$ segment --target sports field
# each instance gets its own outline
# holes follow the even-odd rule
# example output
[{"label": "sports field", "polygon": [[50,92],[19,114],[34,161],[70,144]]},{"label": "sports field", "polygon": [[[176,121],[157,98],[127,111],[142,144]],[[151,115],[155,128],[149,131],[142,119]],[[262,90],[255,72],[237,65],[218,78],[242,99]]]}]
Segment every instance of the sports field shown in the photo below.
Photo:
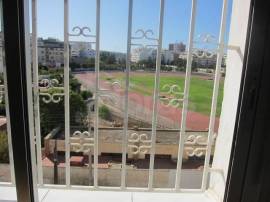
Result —
[{"label": "sports field", "polygon": [[[197,112],[208,115],[210,114],[213,88],[214,81],[211,77],[203,76],[192,76],[191,81],[189,99],[189,110],[192,111]],[[138,93],[144,95],[148,96],[152,96],[155,82],[154,73],[146,73],[140,72],[142,73],[131,73],[130,78],[130,91]],[[160,78],[160,95],[165,94],[169,90],[165,86],[179,85],[180,89],[175,89],[179,92],[184,92],[184,84],[185,78],[184,74],[165,73],[161,73]],[[123,87],[125,83],[125,77],[124,73],[110,73],[108,74],[102,74],[101,78],[102,80],[113,81],[117,80],[121,82]],[[224,82],[222,78],[220,84],[217,109],[217,116],[221,115],[220,114],[223,95],[223,84]],[[177,95],[179,99],[179,94],[170,94],[169,96],[176,97]]]}]

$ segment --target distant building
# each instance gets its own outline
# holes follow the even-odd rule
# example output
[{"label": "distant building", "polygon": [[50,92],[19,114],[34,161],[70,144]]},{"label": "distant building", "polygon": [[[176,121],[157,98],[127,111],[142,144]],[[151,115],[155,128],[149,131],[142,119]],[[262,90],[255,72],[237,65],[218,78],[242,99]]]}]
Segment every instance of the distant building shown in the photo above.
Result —
[{"label": "distant building", "polygon": [[140,48],[136,48],[132,50],[131,55],[131,61],[133,62],[137,62],[151,58],[151,59],[155,57],[155,49],[151,48],[141,47]]},{"label": "distant building", "polygon": [[73,58],[80,58],[78,57],[85,58],[94,58],[95,56],[95,50],[93,50],[90,42],[73,41],[70,42],[71,56]]},{"label": "distant building", "polygon": [[173,43],[169,44],[169,51],[173,52],[174,53],[180,53],[186,51],[186,45],[184,43],[180,42],[181,43]]},{"label": "distant building", "polygon": [[[196,63],[197,67],[200,68],[215,68],[216,63],[217,59],[217,54],[213,54],[212,57],[199,57],[194,54],[193,57],[193,62]],[[187,52],[182,52],[184,53],[179,54],[179,58],[186,60],[187,58]],[[222,67],[224,67],[226,66],[225,62],[226,64],[226,55],[224,55],[222,61]]]},{"label": "distant building", "polygon": [[114,55],[117,62],[118,61],[125,60],[126,58],[126,54],[125,53],[117,52],[109,52]]},{"label": "distant building", "polygon": [[161,56],[162,60],[165,64],[167,64],[171,63],[174,59],[174,55],[172,51],[166,50],[162,50]]},{"label": "distant building", "polygon": [[[131,61],[134,62],[138,62],[143,60],[154,59],[154,60],[156,59],[157,51],[156,49],[150,48],[141,47],[139,48],[133,49],[131,53]],[[162,50],[161,55],[161,60],[166,64],[172,62],[174,59],[174,55],[171,51],[167,50]]]},{"label": "distant building", "polygon": [[[54,38],[42,39],[44,38],[38,38],[38,63],[45,66],[52,67],[59,67],[63,66],[64,62],[64,42]],[[94,58],[95,56],[95,50],[92,49],[91,45],[92,44],[88,42],[72,41],[70,43],[70,57],[73,58]]]},{"label": "distant building", "polygon": [[64,60],[64,44],[63,42],[59,40],[54,38],[50,38],[46,39],[38,38],[38,63],[45,66],[54,67],[59,67],[63,66]]}]

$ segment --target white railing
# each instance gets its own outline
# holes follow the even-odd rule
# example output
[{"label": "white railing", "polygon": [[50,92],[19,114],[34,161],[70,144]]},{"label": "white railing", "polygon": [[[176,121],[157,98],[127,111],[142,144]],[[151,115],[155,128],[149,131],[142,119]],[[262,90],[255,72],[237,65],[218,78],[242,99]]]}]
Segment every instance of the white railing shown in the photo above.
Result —
[{"label": "white railing", "polygon": [[[209,172],[211,171],[209,163],[211,154],[211,150],[214,143],[214,127],[216,115],[217,98],[218,98],[221,65],[226,46],[224,41],[228,4],[228,0],[223,0],[223,5],[219,37],[219,41],[217,43],[218,49],[216,50],[217,58],[209,128],[208,136],[205,150],[204,148],[205,160],[202,184],[201,189],[196,190],[188,189],[184,189],[180,188],[182,171],[182,161],[186,146],[191,156],[202,155],[201,151],[195,151],[192,144],[187,142],[190,138],[194,138],[194,145],[198,138],[194,137],[189,137],[186,133],[186,125],[189,95],[192,61],[194,55],[201,57],[194,46],[195,40],[195,25],[197,4],[197,0],[192,0],[189,34],[185,84],[183,98],[176,100],[183,102],[182,117],[179,135],[178,158],[177,164],[175,185],[173,189],[153,188],[154,170],[154,162],[156,150],[157,119],[158,115],[158,103],[160,99],[160,71],[163,33],[164,7],[166,0],[160,0],[160,10],[158,36],[154,37],[154,31],[141,29],[134,31],[132,30],[133,14],[133,0],[129,0],[128,13],[127,47],[126,60],[124,103],[124,119],[122,141],[122,146],[121,186],[116,188],[108,187],[101,187],[98,183],[98,165],[99,115],[98,106],[101,98],[107,91],[100,88],[99,60],[100,50],[100,20],[101,0],[96,0],[96,27],[94,35],[91,33],[91,29],[87,27],[73,27],[70,33],[69,22],[69,0],[64,0],[64,85],[59,87],[57,80],[47,80],[39,81],[38,66],[37,22],[37,0],[32,0],[32,50],[33,72],[33,90],[30,82],[28,86],[28,91],[33,93],[34,98],[32,104],[31,93],[29,95],[29,106],[34,106],[33,113],[30,108],[29,115],[33,114],[34,125],[29,128],[34,128],[31,151],[36,155],[37,166],[32,173],[37,173],[37,181],[39,186],[62,187],[84,189],[107,189],[116,190],[159,191],[163,192],[170,191],[181,192],[206,191]],[[70,109],[69,76],[70,76],[69,63],[70,54],[69,47],[69,38],[78,36],[90,38],[95,46],[95,110],[94,133],[93,137],[85,137],[91,139],[91,143],[87,143],[87,148],[93,148],[94,156],[93,186],[77,186],[71,185],[70,177],[71,179],[70,155],[73,139],[70,133]],[[131,64],[131,48],[134,46],[148,46],[157,48],[156,62],[155,81],[153,100],[151,137],[149,140],[147,135],[142,137],[138,134],[133,135],[128,134],[129,130],[128,126],[129,110],[129,95]],[[42,152],[40,121],[40,110],[39,108],[40,96],[44,96],[42,100],[46,103],[52,102],[57,103],[61,100],[64,100],[65,118],[64,117],[65,129],[65,185],[48,185],[43,182]],[[127,162],[126,156],[128,148],[132,146],[132,137],[143,143],[148,143],[143,149],[137,147],[138,152],[145,152],[146,149],[150,151],[149,179],[147,188],[131,188],[126,186]],[[15,184],[13,165],[11,140],[9,122],[8,123],[8,134],[11,168],[12,183]],[[42,91],[42,88],[56,88],[60,91],[52,95],[48,95]],[[92,131],[77,131],[77,134],[90,134]],[[8,96],[4,96],[7,104],[7,115],[9,118],[8,103]],[[210,43],[208,35],[203,38],[203,42]],[[28,76],[31,77],[31,72],[28,72]],[[42,87],[39,82],[43,82]],[[148,41],[148,44],[142,41]]]}]

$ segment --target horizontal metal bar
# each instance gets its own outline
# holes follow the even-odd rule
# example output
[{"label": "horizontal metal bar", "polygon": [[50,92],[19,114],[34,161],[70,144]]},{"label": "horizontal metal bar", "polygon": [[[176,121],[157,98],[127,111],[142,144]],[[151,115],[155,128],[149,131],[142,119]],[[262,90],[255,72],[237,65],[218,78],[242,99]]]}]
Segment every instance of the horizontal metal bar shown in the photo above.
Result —
[{"label": "horizontal metal bar", "polygon": [[153,188],[150,190],[146,187],[147,188],[129,187],[124,188],[126,189],[121,189],[121,187],[112,187],[100,186],[96,187],[92,186],[88,186],[72,185],[67,187],[66,185],[61,185],[47,184],[43,184],[45,185],[41,187],[55,189],[81,190],[100,191],[110,191],[129,192],[145,192],[168,193],[203,193],[201,189],[179,189],[177,190],[173,188]]},{"label": "horizontal metal bar", "polygon": [[[123,127],[100,127],[97,129],[104,130],[123,130]],[[150,131],[153,129],[151,128],[139,128],[136,127],[132,128],[128,128],[128,130],[141,131]],[[156,131],[169,132],[179,132],[182,130],[178,129],[158,129],[157,127]],[[208,130],[186,130],[186,132],[195,132],[202,133],[206,132],[207,134]]]}]

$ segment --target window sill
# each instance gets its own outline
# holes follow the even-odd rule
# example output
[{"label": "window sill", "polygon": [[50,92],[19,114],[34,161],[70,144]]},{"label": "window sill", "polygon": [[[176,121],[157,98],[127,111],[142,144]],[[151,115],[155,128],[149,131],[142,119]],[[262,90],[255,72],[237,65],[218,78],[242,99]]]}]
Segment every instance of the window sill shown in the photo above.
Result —
[{"label": "window sill", "polygon": [[[82,202],[87,202],[91,201],[95,202],[109,202],[107,201],[114,202],[162,202],[166,201],[173,202],[177,202],[181,201],[186,202],[217,202],[211,196],[210,194],[202,193],[165,193],[143,192],[129,192],[97,191],[75,190],[53,189],[39,189],[39,197],[41,202],[75,202],[73,201]],[[1,187],[0,192],[0,202],[16,202],[16,191],[14,187]]]}]

